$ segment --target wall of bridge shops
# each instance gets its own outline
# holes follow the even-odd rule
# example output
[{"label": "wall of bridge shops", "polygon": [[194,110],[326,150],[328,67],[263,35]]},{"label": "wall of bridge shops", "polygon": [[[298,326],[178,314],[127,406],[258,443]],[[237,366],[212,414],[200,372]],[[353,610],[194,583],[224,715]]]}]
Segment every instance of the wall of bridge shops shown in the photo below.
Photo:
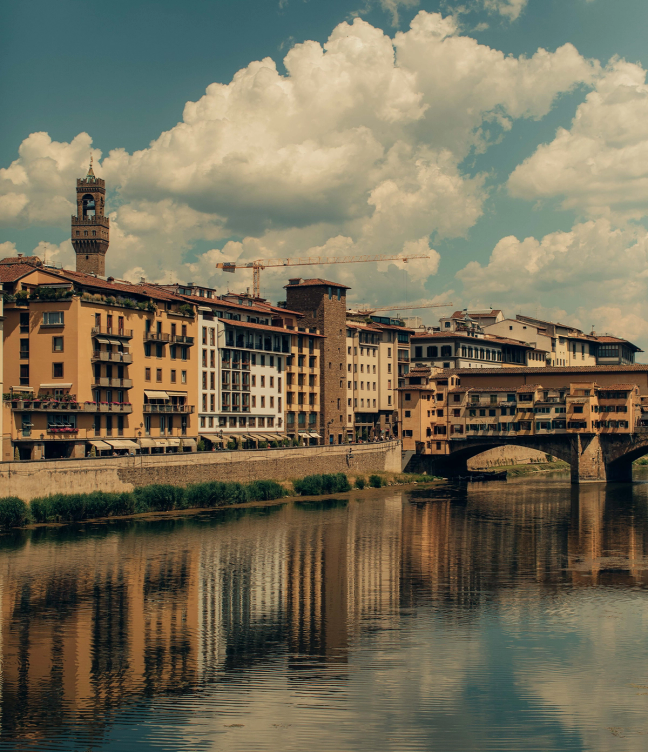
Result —
[{"label": "wall of bridge shops", "polygon": [[51,493],[88,493],[93,491],[116,492],[131,491],[136,487],[159,483],[182,485],[212,480],[246,482],[265,479],[286,480],[298,478],[311,474],[343,472],[353,474],[368,474],[374,472],[401,472],[401,441],[390,441],[358,445],[340,445],[241,451],[231,451],[39,461],[14,462],[0,463],[0,497],[17,496],[27,501]]},{"label": "wall of bridge shops", "polygon": [[513,388],[522,386],[539,384],[548,389],[553,389],[565,387],[574,382],[596,382],[600,387],[623,383],[637,384],[642,395],[648,395],[648,365],[626,367],[620,366],[609,367],[601,366],[580,369],[551,367],[532,369],[528,368],[510,369],[466,369],[451,371],[452,375],[460,377],[462,387],[493,388]]}]

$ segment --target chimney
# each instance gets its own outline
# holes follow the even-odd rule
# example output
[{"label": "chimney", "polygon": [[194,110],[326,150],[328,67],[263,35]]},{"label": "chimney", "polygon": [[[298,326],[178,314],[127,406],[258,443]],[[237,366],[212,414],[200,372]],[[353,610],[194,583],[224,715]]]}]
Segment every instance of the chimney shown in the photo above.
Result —
[{"label": "chimney", "polygon": [[146,278],[144,277],[140,277],[140,284],[142,284],[146,283]]}]

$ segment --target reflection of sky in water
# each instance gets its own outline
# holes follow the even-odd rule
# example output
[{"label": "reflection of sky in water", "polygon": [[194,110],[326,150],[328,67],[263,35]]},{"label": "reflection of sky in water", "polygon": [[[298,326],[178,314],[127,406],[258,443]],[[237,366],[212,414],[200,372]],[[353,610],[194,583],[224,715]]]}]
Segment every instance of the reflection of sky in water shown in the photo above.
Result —
[{"label": "reflection of sky in water", "polygon": [[[645,577],[648,573],[647,486],[571,488],[562,481],[532,480],[467,489],[368,496],[345,505],[287,506],[269,515],[234,515],[220,522],[209,517],[160,526],[125,526],[114,532],[31,542],[0,555],[3,584],[3,749],[294,750],[576,750],[645,750],[648,738],[648,657]],[[52,584],[70,582],[75,571],[78,591],[72,604],[50,610],[32,592],[29,609],[19,583],[53,574]],[[82,638],[66,649],[78,675],[72,692],[56,673],[53,652],[36,653],[57,631],[82,635],[87,623],[90,649]],[[18,747],[12,740],[14,698],[23,696],[26,707],[57,687],[70,700],[46,719],[31,710],[22,715]],[[18,652],[31,639],[31,661],[52,661],[22,687]],[[122,581],[125,595],[120,604],[125,620],[115,629],[108,603]],[[78,566],[95,560],[86,601]],[[122,670],[110,664],[121,644]],[[91,663],[86,684],[83,678],[85,656]],[[139,665],[137,645],[146,659]]]}]

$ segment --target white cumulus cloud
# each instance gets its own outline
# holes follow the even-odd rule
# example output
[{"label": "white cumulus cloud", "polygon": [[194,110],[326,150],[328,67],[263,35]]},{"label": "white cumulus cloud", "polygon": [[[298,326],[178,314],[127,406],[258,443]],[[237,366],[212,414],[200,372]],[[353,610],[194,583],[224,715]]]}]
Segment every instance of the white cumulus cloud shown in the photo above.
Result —
[{"label": "white cumulus cloud", "polygon": [[578,109],[569,129],[560,128],[551,143],[540,145],[533,155],[516,168],[509,178],[509,190],[513,196],[529,199],[562,199],[563,207],[594,215],[615,215],[638,218],[645,216],[648,210],[648,87],[645,81],[646,71],[638,65],[615,59]]},{"label": "white cumulus cloud", "polygon": [[[541,118],[561,93],[594,81],[599,69],[568,44],[554,51],[539,50],[531,57],[506,55],[460,33],[454,18],[420,11],[406,30],[391,37],[361,19],[338,25],[324,44],[310,41],[294,45],[284,58],[285,73],[269,58],[253,62],[236,73],[229,84],[212,83],[198,101],[186,103],[182,121],[138,152],[115,149],[95,169],[108,182],[111,238],[108,266],[117,276],[142,270],[155,279],[199,274],[203,282],[223,283],[213,268],[214,259],[230,252],[243,259],[343,253],[397,254],[414,247],[431,257],[413,269],[425,276],[409,280],[414,295],[426,295],[426,279],[436,273],[439,262],[433,239],[465,235],[482,214],[487,193],[482,175],[467,174],[461,163],[471,152],[484,150],[518,118]],[[0,224],[8,227],[39,223],[66,226],[74,209],[75,178],[84,174],[91,148],[90,135],[80,134],[68,144],[53,142],[47,134],[32,134],[21,145],[18,158],[0,173]],[[367,266],[359,273],[358,267],[336,267],[334,273],[351,284],[360,298],[401,295],[392,282],[403,274],[392,265],[387,271]],[[267,270],[268,294],[279,294],[280,275]]]}]

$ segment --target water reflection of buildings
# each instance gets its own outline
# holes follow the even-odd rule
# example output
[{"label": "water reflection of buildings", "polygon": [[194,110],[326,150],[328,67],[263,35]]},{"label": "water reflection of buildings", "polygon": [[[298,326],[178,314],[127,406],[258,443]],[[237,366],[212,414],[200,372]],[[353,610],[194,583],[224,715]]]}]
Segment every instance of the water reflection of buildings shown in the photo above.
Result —
[{"label": "water reflection of buildings", "polygon": [[648,525],[645,486],[636,486],[630,499],[612,486],[548,487],[541,493],[531,486],[510,484],[493,489],[473,487],[462,498],[439,489],[404,503],[401,494],[383,492],[381,500],[325,502],[226,514],[218,518],[132,525],[85,534],[50,531],[0,558],[2,582],[2,724],[5,737],[52,734],[52,727],[83,726],[87,735],[100,734],[114,709],[144,697],[206,689],[213,680],[233,681],[236,674],[275,662],[289,677],[322,681],[344,677],[351,652],[361,639],[377,640],[396,624],[402,610],[432,603],[445,617],[478,615],[486,599],[538,598],[567,584],[645,584],[648,555]]},{"label": "water reflection of buildings", "polygon": [[284,660],[289,671],[314,663],[346,664],[350,642],[367,619],[390,619],[398,612],[399,596],[401,495],[368,505],[354,502],[325,510],[290,507],[271,513],[236,514],[231,524],[188,520],[129,527],[85,538],[55,530],[2,557],[2,733],[21,737],[50,733],[52,727],[83,726],[87,735],[100,734],[112,710],[137,699],[204,687],[217,675],[220,679],[273,658]]},{"label": "water reflection of buildings", "polygon": [[138,538],[113,536],[72,546],[43,543],[33,544],[11,555],[3,577],[2,619],[3,625],[2,725],[5,732],[26,730],[35,735],[49,726],[66,724],[72,714],[83,714],[90,724],[101,723],[107,711],[132,697],[175,691],[196,681],[196,662],[189,635],[195,632],[197,612],[196,595],[197,563],[190,550],[165,551],[154,537],[146,551],[138,543]]}]

